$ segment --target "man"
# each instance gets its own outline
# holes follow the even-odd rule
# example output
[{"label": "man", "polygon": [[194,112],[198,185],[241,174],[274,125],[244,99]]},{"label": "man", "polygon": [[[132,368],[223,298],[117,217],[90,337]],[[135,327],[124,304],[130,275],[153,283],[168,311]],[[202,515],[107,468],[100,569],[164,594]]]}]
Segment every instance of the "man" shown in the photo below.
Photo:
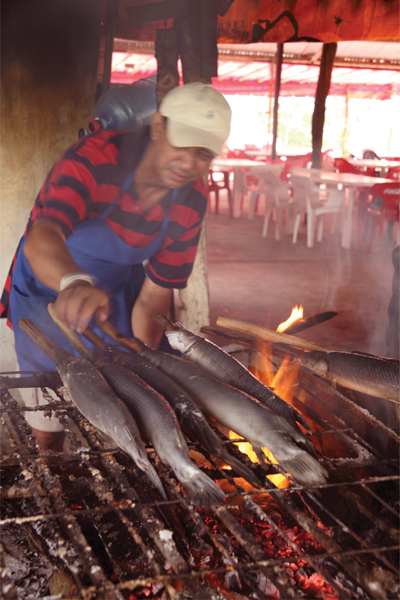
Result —
[{"label": "man", "polygon": [[[2,301],[15,337],[15,346],[20,370],[54,370],[55,366],[18,326],[19,319],[29,318],[55,343],[76,354],[50,318],[47,309],[48,302],[54,302],[56,315],[79,333],[84,332],[89,322],[100,336],[91,319],[110,320],[127,337],[134,335],[154,348],[160,345],[162,330],[150,317],[155,312],[168,312],[173,288],[184,288],[193,266],[202,222],[207,208],[207,190],[202,176],[208,171],[211,160],[220,153],[230,129],[231,109],[223,96],[209,85],[193,83],[169,91],[153,117],[150,130],[137,133],[103,130],[87,136],[72,146],[54,166],[36,200],[25,234],[20,243]],[[49,420],[39,412],[26,414],[41,449],[61,449],[61,426],[56,419]],[[41,402],[36,389],[32,389],[27,404]]]}]

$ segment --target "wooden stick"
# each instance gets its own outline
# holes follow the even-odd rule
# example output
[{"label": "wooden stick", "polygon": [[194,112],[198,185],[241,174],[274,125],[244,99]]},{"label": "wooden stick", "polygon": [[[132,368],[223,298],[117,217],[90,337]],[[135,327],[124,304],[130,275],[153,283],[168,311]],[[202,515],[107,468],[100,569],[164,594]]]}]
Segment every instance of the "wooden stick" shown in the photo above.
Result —
[{"label": "wooden stick", "polygon": [[71,344],[76,351],[85,359],[92,362],[92,353],[79,338],[75,331],[74,331],[63,321],[56,317],[53,304],[49,302],[48,307],[48,311],[55,324],[56,324],[67,339]]},{"label": "wooden stick", "polygon": [[56,363],[53,352],[53,350],[56,346],[45,334],[41,332],[39,328],[29,319],[21,319],[18,323],[19,327],[34,341],[37,345],[52,361]]},{"label": "wooden stick", "polygon": [[99,349],[102,350],[103,346],[104,346],[105,342],[102,338],[89,327],[87,327],[85,331],[84,331],[82,335],[94,346]]},{"label": "wooden stick", "polygon": [[156,312],[158,313],[153,313],[152,316],[153,320],[159,324],[164,330],[165,331],[174,331],[178,328],[172,323],[173,322],[169,319],[162,313]]},{"label": "wooden stick", "polygon": [[335,316],[337,316],[337,312],[329,311],[321,313],[304,318],[298,320],[293,323],[283,332],[287,335],[293,335],[318,324],[329,320]]},{"label": "wooden stick", "polygon": [[139,345],[135,343],[135,341],[127,338],[120,333],[117,328],[108,321],[101,322],[96,322],[97,327],[101,329],[104,333],[110,337],[110,338],[118,343],[123,345],[129,349],[133,350],[138,353],[141,349]]},{"label": "wooden stick", "polygon": [[212,326],[203,326],[200,331],[205,334],[215,335],[226,341],[263,353],[269,356],[275,356],[279,358],[293,357],[293,347],[284,348],[272,342],[267,342],[258,338],[250,338],[246,339],[240,336],[233,334],[232,335],[222,331]]},{"label": "wooden stick", "polygon": [[337,350],[331,347],[321,346],[294,336],[292,336],[257,326],[250,323],[224,317],[217,317],[217,325],[231,330],[235,330],[252,336],[253,337],[267,341],[287,344],[299,348],[303,348],[309,350],[317,350],[326,352],[335,351]]}]

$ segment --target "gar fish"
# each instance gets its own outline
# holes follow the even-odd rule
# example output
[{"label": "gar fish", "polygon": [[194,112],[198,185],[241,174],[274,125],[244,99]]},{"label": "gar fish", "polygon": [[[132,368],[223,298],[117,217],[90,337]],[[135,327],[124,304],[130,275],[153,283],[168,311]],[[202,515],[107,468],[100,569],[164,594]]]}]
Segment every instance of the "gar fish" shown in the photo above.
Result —
[{"label": "gar fish", "polygon": [[373,396],[400,403],[400,361],[396,359],[388,359],[354,352],[326,352],[312,351],[306,352],[290,349],[302,366],[327,379],[344,387]]},{"label": "gar fish", "polygon": [[303,417],[291,406],[266,386],[235,358],[210,341],[187,330],[177,322],[175,330],[169,330],[165,332],[169,342],[173,348],[179,350],[182,354],[182,358],[190,361],[199,366],[211,375],[224,382],[243,391],[257,399],[263,404],[286,419],[294,428],[298,428],[296,421],[310,431],[310,427]]},{"label": "gar fish", "polygon": [[[238,476],[245,478],[253,487],[262,487],[259,481],[251,471],[237,459],[230,454],[221,440],[211,427],[196,403],[188,396],[180,386],[151,363],[137,355],[124,351],[113,345],[103,343],[101,348],[113,361],[135,373],[163,396],[173,408],[183,432],[191,439],[195,439],[212,454],[227,464],[231,466]],[[140,342],[143,347],[146,346]]]},{"label": "gar fish", "polygon": [[222,382],[196,366],[180,358],[153,350],[145,345],[139,354],[177,382],[205,413],[212,417],[250,442],[261,464],[265,463],[262,448],[267,447],[284,470],[289,473],[300,483],[313,485],[324,483],[328,474],[315,457],[315,451],[311,443],[299,430],[292,427],[285,418],[269,409],[254,398],[239,390]]},{"label": "gar fish", "polygon": [[142,433],[152,444],[162,462],[170,466],[194,503],[201,506],[216,506],[224,500],[225,494],[212,479],[199,469],[189,456],[189,451],[175,414],[171,407],[164,397],[147,384],[136,374],[119,364],[110,362],[108,358],[100,356],[99,351],[94,351],[95,365],[100,371],[119,397],[123,400],[133,415]]},{"label": "gar fish", "polygon": [[165,500],[167,499],[161,482],[149,459],[137,425],[132,415],[120,398],[113,391],[99,371],[89,361],[74,356],[62,347],[54,347],[53,354],[59,374],[70,395],[73,402],[81,413],[98,429],[112,438],[116,444],[128,454],[139,468],[144,472],[158,489]]}]

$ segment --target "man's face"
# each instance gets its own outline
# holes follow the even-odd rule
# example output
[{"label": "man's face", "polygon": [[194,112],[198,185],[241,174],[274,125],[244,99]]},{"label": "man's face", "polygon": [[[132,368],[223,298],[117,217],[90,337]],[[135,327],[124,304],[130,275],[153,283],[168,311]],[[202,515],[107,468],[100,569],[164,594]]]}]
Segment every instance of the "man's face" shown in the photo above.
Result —
[{"label": "man's face", "polygon": [[194,181],[207,172],[214,155],[211,151],[205,148],[195,147],[187,147],[183,148],[172,146],[168,141],[164,119],[160,116],[153,125],[156,129],[156,134],[152,133],[152,138],[155,145],[155,162],[154,166],[161,183],[166,187],[172,189],[180,188]]}]

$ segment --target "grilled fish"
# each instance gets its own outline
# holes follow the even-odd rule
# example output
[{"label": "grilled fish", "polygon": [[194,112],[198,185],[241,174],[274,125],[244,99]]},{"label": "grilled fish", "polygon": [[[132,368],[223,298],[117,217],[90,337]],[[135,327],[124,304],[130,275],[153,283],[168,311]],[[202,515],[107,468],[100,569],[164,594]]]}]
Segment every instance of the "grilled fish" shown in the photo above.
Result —
[{"label": "grilled fish", "polygon": [[393,402],[400,403],[400,361],[396,359],[387,359],[359,353],[345,352],[320,352],[316,351],[304,352],[291,349],[300,364],[315,373],[327,379],[344,387],[376,397],[382,398]]},{"label": "grilled fish", "polygon": [[283,417],[296,429],[298,429],[297,422],[310,431],[309,425],[301,415],[291,406],[260,381],[236,359],[212,342],[187,330],[178,323],[176,330],[165,331],[170,345],[182,353],[182,358],[190,361],[199,366],[213,376],[222,381],[247,393],[260,401],[264,405]]},{"label": "grilled fish", "polygon": [[224,500],[225,495],[215,482],[199,469],[189,456],[189,451],[174,412],[165,398],[146,383],[138,376],[121,365],[110,361],[107,357],[102,357],[95,351],[95,365],[100,371],[119,397],[123,400],[133,415],[142,433],[152,444],[162,462],[170,466],[194,503],[200,506],[216,506]]},{"label": "grilled fish", "polygon": [[152,350],[146,346],[140,351],[140,355],[173,379],[184,389],[206,414],[212,417],[250,442],[261,463],[265,463],[262,448],[267,447],[284,470],[290,473],[300,484],[320,484],[326,482],[327,472],[315,457],[315,451],[309,440],[298,430],[293,428],[286,419],[271,410],[249,395],[216,379],[198,367],[180,358]]},{"label": "grilled fish", "polygon": [[[182,430],[189,438],[197,441],[202,445],[212,454],[227,464],[231,466],[238,476],[245,478],[253,487],[262,487],[260,482],[249,469],[229,453],[221,440],[211,427],[196,403],[170,378],[149,362],[134,354],[126,352],[111,344],[103,344],[101,349],[115,362],[133,372],[161,394],[168,401],[175,413]],[[142,342],[138,342],[144,348],[146,347]]]},{"label": "grilled fish", "polygon": [[57,369],[63,382],[67,388],[73,402],[81,413],[98,429],[112,438],[118,446],[126,452],[140,469],[144,472],[158,489],[165,500],[167,499],[159,477],[149,461],[146,450],[134,418],[121,399],[117,397],[104,378],[92,364],[84,359],[75,357],[62,347],[54,347],[53,354]]}]

